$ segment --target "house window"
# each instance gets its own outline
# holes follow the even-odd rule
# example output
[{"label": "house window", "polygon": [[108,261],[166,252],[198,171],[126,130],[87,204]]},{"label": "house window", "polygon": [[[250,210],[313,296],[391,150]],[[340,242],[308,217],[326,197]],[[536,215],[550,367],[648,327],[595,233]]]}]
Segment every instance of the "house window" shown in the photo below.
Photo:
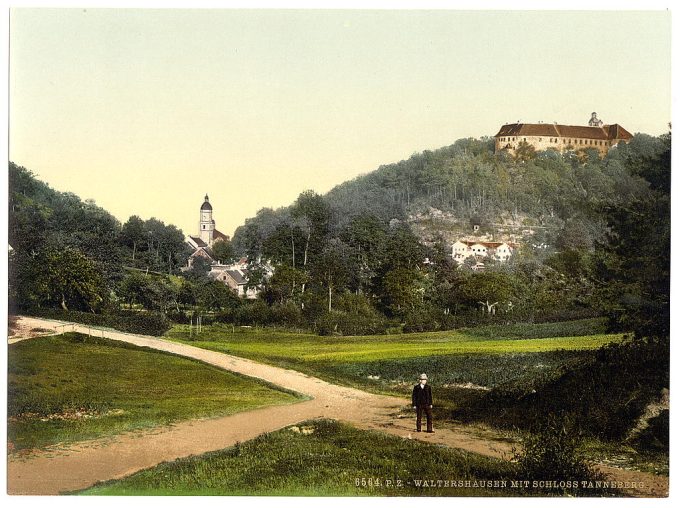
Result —
[{"label": "house window", "polygon": [[523,141],[526,142],[526,138],[527,137],[523,138]]},{"label": "house window", "polygon": [[205,230],[205,225],[202,225],[202,229]]}]

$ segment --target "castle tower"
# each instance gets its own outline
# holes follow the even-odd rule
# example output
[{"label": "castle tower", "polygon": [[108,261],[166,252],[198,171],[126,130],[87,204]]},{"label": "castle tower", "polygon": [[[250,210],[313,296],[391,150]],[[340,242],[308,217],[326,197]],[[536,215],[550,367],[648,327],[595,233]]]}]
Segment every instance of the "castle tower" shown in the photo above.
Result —
[{"label": "castle tower", "polygon": [[603,122],[599,119],[597,117],[597,113],[595,112],[591,112],[591,117],[588,123],[589,126],[594,127],[601,127],[603,126]]},{"label": "castle tower", "polygon": [[199,236],[201,240],[205,242],[209,246],[211,246],[214,238],[215,222],[212,217],[212,207],[209,201],[208,195],[206,194],[204,201],[200,208]]}]

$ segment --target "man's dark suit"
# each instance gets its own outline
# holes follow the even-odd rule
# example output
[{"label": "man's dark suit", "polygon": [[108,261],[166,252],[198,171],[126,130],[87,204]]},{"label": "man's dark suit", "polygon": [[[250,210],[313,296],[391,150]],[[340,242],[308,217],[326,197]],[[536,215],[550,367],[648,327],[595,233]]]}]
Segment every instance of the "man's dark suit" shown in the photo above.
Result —
[{"label": "man's dark suit", "polygon": [[431,413],[432,398],[431,387],[426,383],[422,388],[420,383],[414,386],[412,396],[412,406],[415,406],[417,411],[416,430],[419,431],[421,430],[422,415],[425,411],[427,422],[427,432],[432,432],[432,411]]}]

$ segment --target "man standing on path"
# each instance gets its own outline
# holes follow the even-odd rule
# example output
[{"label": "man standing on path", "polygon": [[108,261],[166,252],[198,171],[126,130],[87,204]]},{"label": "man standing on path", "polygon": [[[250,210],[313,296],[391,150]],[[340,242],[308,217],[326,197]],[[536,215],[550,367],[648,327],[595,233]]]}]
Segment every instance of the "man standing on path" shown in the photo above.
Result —
[{"label": "man standing on path", "polygon": [[412,394],[412,402],[413,408],[417,410],[416,429],[417,432],[421,432],[421,424],[423,411],[425,412],[427,420],[427,433],[433,433],[432,424],[432,397],[430,385],[427,385],[427,375],[423,373],[420,376],[419,384],[414,386]]}]

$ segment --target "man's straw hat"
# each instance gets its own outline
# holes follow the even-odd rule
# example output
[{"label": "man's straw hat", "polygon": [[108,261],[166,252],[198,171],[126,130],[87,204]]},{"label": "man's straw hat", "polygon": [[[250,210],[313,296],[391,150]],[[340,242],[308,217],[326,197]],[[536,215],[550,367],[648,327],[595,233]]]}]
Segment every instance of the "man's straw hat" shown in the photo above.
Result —
[{"label": "man's straw hat", "polygon": [[428,378],[426,374],[424,373],[419,376],[420,381],[421,380],[427,380]]}]

